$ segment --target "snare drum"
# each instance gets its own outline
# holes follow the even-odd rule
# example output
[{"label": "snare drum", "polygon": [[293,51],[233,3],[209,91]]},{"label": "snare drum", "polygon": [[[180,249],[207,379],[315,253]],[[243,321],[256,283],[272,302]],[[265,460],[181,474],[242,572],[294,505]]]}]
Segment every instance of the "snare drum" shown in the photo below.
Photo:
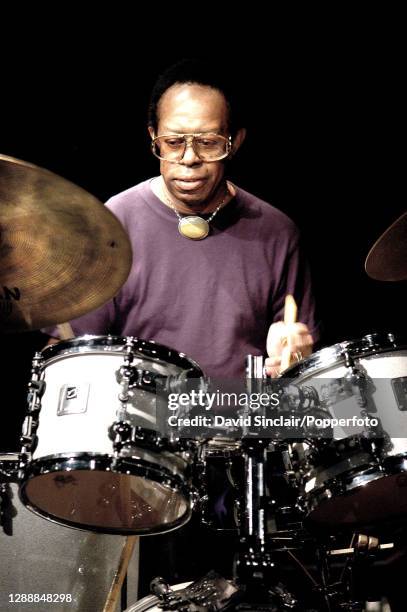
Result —
[{"label": "snare drum", "polygon": [[194,498],[190,475],[194,454],[193,446],[185,441],[163,440],[160,433],[156,388],[158,383],[172,381],[181,391],[188,378],[202,379],[202,373],[198,365],[182,354],[155,343],[131,338],[84,336],[49,347],[34,359],[32,380],[30,386],[29,412],[24,427],[22,456],[25,461],[21,474],[20,495],[25,505],[48,519],[78,528],[111,533],[151,534],[169,531],[186,523],[190,516]]},{"label": "snare drum", "polygon": [[391,334],[384,335],[374,334],[355,341],[347,341],[319,351],[287,370],[283,375],[292,379],[299,389],[312,386],[318,392],[320,406],[331,413],[332,418],[351,417],[361,418],[378,418],[379,426],[375,433],[369,426],[361,425],[356,434],[343,427],[333,427],[333,439],[311,439],[304,445],[305,453],[300,465],[302,497],[301,502],[307,513],[309,520],[323,526],[343,526],[368,525],[407,514],[407,344]]}]

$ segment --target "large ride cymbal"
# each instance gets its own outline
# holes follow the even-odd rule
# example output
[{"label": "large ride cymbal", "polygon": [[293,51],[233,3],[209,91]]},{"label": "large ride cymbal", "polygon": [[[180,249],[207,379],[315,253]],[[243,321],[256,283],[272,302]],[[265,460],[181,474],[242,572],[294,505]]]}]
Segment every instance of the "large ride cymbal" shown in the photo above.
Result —
[{"label": "large ride cymbal", "polygon": [[368,275],[375,280],[390,281],[398,281],[407,279],[407,211],[395,221],[380,237],[375,243],[368,254],[365,264],[365,268]]},{"label": "large ride cymbal", "polygon": [[128,277],[132,260],[131,246],[125,230],[113,214],[96,198],[78,186],[44,169],[11,157],[0,155],[0,332],[33,330],[70,320],[98,308],[115,295]]}]

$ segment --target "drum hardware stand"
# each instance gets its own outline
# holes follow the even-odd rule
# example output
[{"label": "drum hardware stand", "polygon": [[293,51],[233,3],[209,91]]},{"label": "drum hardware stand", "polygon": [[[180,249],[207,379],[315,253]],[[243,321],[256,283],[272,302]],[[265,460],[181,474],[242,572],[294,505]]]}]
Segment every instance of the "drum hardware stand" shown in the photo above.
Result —
[{"label": "drum hardware stand", "polygon": [[[357,566],[369,565],[375,560],[378,551],[390,549],[394,547],[394,543],[388,543],[380,544],[378,538],[356,533],[352,536],[351,547],[343,549],[324,550],[326,568],[328,568],[328,559],[333,557],[344,556],[349,556],[342,571],[338,582],[328,586],[328,593],[333,599],[333,603],[339,606],[339,610],[360,611],[364,610],[364,605],[355,592],[355,586],[354,574]],[[344,593],[346,597],[344,601]]]},{"label": "drum hardware stand", "polygon": [[11,504],[10,495],[10,489],[8,483],[0,483],[0,526],[6,534],[10,532],[9,509]]},{"label": "drum hardware stand", "polygon": [[13,518],[18,514],[12,502],[13,495],[9,483],[0,483],[0,528],[2,528],[4,533],[9,536],[13,536]]},{"label": "drum hardware stand", "polygon": [[[7,457],[0,457],[0,527],[6,535],[13,536],[13,525],[12,520],[16,515],[17,513],[12,501],[13,494],[10,486],[10,482],[17,482],[16,461],[19,455],[11,454],[12,459]],[[10,466],[6,466],[9,462]]]},{"label": "drum hardware stand", "polygon": [[[275,555],[277,550],[290,552],[290,548],[299,550],[309,540],[313,548],[317,563],[319,577],[318,581],[312,577],[298,559],[294,558],[313,582],[313,590],[327,612],[339,611],[362,612],[364,604],[353,597],[354,587],[352,577],[352,567],[347,563],[339,581],[331,582],[329,560],[342,551],[330,551],[309,535],[300,532],[287,532],[285,541],[281,543],[281,533],[266,533],[266,521],[265,514],[267,498],[265,486],[265,452],[271,441],[258,438],[248,437],[242,440],[245,464],[245,506],[242,513],[240,533],[240,550],[235,559],[235,576],[239,584],[245,585],[245,601],[251,602],[247,606],[240,604],[237,609],[257,610],[256,602],[260,603],[260,607],[271,610],[303,610],[301,603],[279,580]],[[247,383],[248,393],[265,390],[265,379],[262,358],[249,356],[247,360]],[[366,558],[370,557],[374,549],[388,548],[387,544],[379,547],[378,539],[359,536],[351,550],[360,552],[355,558],[362,559],[365,551],[369,552]],[[366,379],[362,372],[357,371],[349,354],[345,359],[347,367],[351,369],[350,375],[361,388],[365,388]]]},{"label": "drum hardware stand", "polygon": [[[276,567],[271,550],[266,550],[267,507],[268,503],[266,492],[265,471],[266,452],[272,441],[259,438],[253,438],[251,432],[245,431],[250,436],[243,438],[242,445],[245,468],[244,503],[242,508],[239,533],[240,549],[235,558],[234,569],[235,579],[241,584],[245,586],[245,599],[251,602],[257,602],[269,610],[298,610],[296,598],[278,580],[276,573]],[[248,355],[246,362],[246,382],[248,393],[262,392],[265,383],[264,364],[263,357],[259,356]],[[254,609],[250,603],[247,609]]]},{"label": "drum hardware stand", "polygon": [[[242,511],[240,534],[240,549],[235,558],[234,571],[237,582],[245,586],[245,601],[257,603],[267,610],[299,610],[297,600],[278,579],[276,572],[276,564],[271,550],[266,545],[266,517],[267,501],[265,481],[265,459],[266,451],[269,446],[269,440],[245,438],[243,442],[243,447],[245,466],[245,501]],[[240,607],[238,609],[257,609],[251,605]]]},{"label": "drum hardware stand", "polygon": [[264,361],[263,356],[247,355],[246,360],[246,378],[247,388],[249,393],[257,391],[262,390],[262,385],[266,378],[264,372]]}]

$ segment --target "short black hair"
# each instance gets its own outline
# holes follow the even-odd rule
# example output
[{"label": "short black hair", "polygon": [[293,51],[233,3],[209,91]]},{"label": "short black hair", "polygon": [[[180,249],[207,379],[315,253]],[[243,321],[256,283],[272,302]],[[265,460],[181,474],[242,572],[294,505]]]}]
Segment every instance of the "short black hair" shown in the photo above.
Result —
[{"label": "short black hair", "polygon": [[237,91],[237,79],[234,79],[232,69],[213,61],[198,59],[184,59],[168,67],[158,78],[152,90],[148,108],[148,125],[157,131],[158,123],[158,107],[160,99],[167,90],[174,85],[187,83],[208,86],[221,92],[225,98],[228,107],[229,117],[229,128],[232,135],[245,126],[244,115],[244,101],[242,93]]}]

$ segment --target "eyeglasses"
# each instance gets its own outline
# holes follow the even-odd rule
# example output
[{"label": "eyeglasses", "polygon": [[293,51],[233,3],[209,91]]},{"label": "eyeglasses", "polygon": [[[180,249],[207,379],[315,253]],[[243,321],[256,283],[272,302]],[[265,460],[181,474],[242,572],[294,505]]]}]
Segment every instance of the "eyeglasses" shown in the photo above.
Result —
[{"label": "eyeglasses", "polygon": [[187,146],[191,145],[195,154],[201,161],[208,162],[214,162],[226,158],[230,153],[232,146],[232,141],[231,136],[227,137],[214,133],[191,133],[189,134],[168,134],[158,136],[152,139],[151,145],[153,154],[159,159],[175,163],[181,162],[185,154]]}]

